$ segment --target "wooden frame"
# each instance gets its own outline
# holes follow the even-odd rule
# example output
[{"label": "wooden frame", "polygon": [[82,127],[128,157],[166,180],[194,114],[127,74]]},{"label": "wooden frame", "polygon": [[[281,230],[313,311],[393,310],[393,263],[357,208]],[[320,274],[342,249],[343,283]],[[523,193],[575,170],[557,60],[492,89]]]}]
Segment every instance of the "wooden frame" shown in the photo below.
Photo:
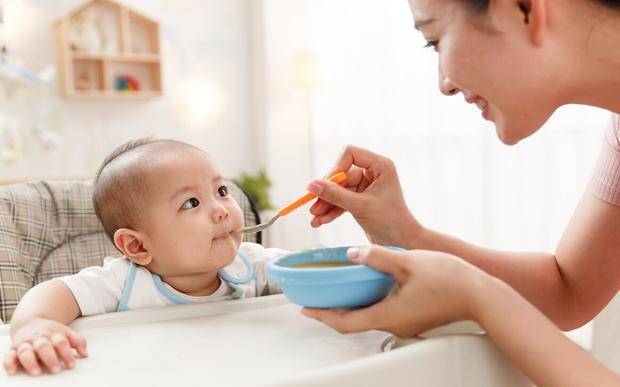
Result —
[{"label": "wooden frame", "polygon": [[[162,95],[162,64],[159,33],[159,24],[153,20],[112,0],[91,0],[59,20],[54,25],[58,57],[59,78],[63,97],[75,99],[87,99],[130,100],[150,98]],[[70,32],[75,22],[87,14],[100,25],[103,25],[115,33],[110,37],[101,32],[102,40],[114,41],[113,47],[95,51],[85,51],[72,47]],[[119,77],[128,75],[136,79],[140,85],[140,90],[117,90]]]}]

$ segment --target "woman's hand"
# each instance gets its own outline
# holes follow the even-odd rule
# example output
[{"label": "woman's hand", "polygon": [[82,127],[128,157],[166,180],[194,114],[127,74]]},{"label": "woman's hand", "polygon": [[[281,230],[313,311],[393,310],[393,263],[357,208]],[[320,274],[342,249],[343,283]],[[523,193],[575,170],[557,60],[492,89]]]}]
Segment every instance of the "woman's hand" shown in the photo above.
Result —
[{"label": "woman's hand", "polygon": [[364,149],[353,146],[348,146],[340,157],[329,176],[342,171],[347,173],[347,180],[342,186],[325,180],[318,180],[309,184],[308,190],[318,196],[319,200],[311,207],[310,212],[315,216],[310,223],[314,228],[331,222],[346,211],[350,212],[363,229],[371,243],[396,246],[406,248],[413,248],[416,239],[422,228],[409,210],[405,202],[398,176],[394,163],[389,159]]},{"label": "woman's hand", "polygon": [[485,331],[487,336],[538,386],[620,386],[620,377],[606,368],[569,340],[538,310],[506,284],[458,258],[449,254],[427,251],[398,252],[375,246],[348,251],[349,258],[395,276],[398,283],[397,290],[385,300],[363,309],[347,310],[303,309],[302,314],[321,321],[342,333],[356,332],[374,329],[387,331],[401,337],[411,337],[435,327],[459,320],[469,319],[477,321]]},{"label": "woman's hand", "polygon": [[319,320],[342,333],[357,332],[373,329],[388,331],[400,337],[411,337],[435,327],[459,320],[477,319],[476,295],[481,291],[481,287],[495,285],[495,279],[468,263],[449,254],[427,251],[417,251],[399,252],[376,246],[349,249],[348,256],[352,261],[365,264],[380,271],[393,275],[397,281],[397,288],[394,293],[384,300],[366,308],[351,310],[303,309],[302,313],[307,316]]},{"label": "woman's hand", "polygon": [[30,375],[36,376],[42,373],[41,364],[52,373],[57,373],[63,370],[61,360],[67,370],[74,367],[74,356],[73,349],[76,349],[80,357],[87,357],[86,341],[80,334],[63,324],[52,320],[41,318],[33,318],[18,329],[12,336],[12,347],[4,357],[3,365],[8,374],[15,374],[19,369],[20,364]]}]

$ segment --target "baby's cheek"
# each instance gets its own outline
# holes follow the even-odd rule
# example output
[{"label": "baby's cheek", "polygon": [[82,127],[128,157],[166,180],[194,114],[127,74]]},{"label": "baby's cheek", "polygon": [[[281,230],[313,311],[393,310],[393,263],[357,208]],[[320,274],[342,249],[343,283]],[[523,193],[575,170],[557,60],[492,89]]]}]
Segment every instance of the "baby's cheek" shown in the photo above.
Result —
[{"label": "baby's cheek", "polygon": [[[241,210],[239,208],[239,216],[235,229],[239,230],[245,226],[244,221],[244,216]],[[239,232],[241,233],[234,233],[234,239],[237,246],[238,247],[242,243],[243,237],[243,233]]]},{"label": "baby's cheek", "polygon": [[243,235],[243,233],[237,233],[235,234],[234,235],[234,240],[237,246],[238,247],[239,247],[242,241]]},{"label": "baby's cheek", "polygon": [[244,217],[243,213],[241,209],[238,205],[235,205],[230,211],[232,216],[235,229],[239,229],[243,227],[244,227]]}]

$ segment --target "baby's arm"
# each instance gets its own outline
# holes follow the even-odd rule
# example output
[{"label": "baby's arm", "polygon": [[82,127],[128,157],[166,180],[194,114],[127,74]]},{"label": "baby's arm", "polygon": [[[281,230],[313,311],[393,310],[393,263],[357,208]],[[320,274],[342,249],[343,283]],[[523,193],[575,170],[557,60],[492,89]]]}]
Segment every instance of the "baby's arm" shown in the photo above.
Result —
[{"label": "baby's arm", "polygon": [[20,301],[12,317],[10,331],[12,343],[11,350],[4,356],[4,367],[7,373],[12,374],[17,373],[20,364],[30,375],[39,375],[42,371],[40,361],[52,374],[62,371],[61,360],[69,370],[74,367],[74,356],[71,348],[75,348],[81,357],[87,357],[86,340],[78,333],[66,326],[80,316],[80,309],[70,290],[62,281],[55,279],[40,284],[29,290]]}]

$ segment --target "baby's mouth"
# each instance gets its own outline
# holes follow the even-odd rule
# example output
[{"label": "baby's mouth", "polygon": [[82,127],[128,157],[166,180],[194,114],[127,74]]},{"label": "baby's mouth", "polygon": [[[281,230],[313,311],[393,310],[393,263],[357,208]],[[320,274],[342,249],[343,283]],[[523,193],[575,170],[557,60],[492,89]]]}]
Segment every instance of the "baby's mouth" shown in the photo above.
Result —
[{"label": "baby's mouth", "polygon": [[231,233],[231,231],[229,230],[225,230],[227,231],[216,234],[214,239],[222,239],[229,236]]}]

